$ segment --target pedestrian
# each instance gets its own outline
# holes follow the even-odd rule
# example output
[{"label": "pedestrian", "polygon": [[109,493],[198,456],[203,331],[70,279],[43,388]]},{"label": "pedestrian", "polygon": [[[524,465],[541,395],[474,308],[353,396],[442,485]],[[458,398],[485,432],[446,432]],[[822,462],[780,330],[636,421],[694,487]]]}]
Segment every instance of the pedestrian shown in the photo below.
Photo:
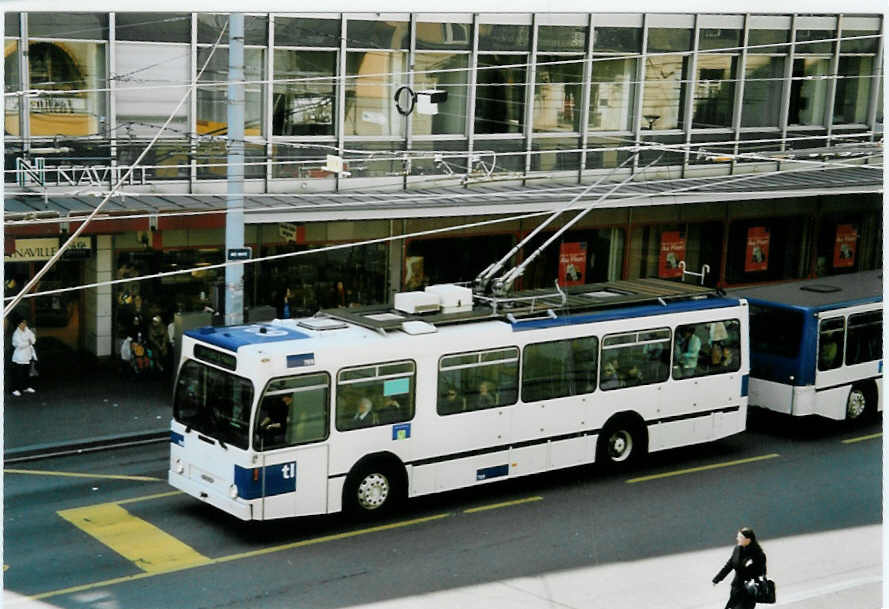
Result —
[{"label": "pedestrian", "polygon": [[756,539],[754,531],[747,527],[742,527],[736,535],[736,543],[731,556],[727,562],[712,580],[714,585],[718,584],[730,571],[734,570],[734,576],[731,583],[730,596],[724,609],[753,609],[756,603],[746,590],[745,583],[760,576],[766,576],[766,556]]},{"label": "pedestrian", "polygon": [[31,371],[33,367],[36,373],[36,364],[37,358],[35,346],[36,336],[29,327],[26,319],[22,318],[18,321],[16,329],[13,333],[11,340],[14,349],[12,357],[12,395],[17,397],[21,396],[23,391],[29,393],[35,393],[32,383]]}]

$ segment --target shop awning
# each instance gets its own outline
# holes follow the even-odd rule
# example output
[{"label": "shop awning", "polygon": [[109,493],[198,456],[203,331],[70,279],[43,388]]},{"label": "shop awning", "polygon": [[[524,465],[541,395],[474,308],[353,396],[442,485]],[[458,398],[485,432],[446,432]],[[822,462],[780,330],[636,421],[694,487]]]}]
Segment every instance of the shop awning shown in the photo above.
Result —
[{"label": "shop awning", "polygon": [[[550,180],[534,180],[470,184],[466,186],[426,187],[418,186],[398,191],[366,190],[346,190],[350,183],[344,179],[340,193],[245,194],[245,224],[318,221],[516,214],[557,210],[583,191],[590,184]],[[603,208],[664,205],[883,192],[883,170],[880,164],[838,167],[817,165],[784,171],[673,179],[668,177],[628,182],[600,203],[596,200],[615,186],[617,178],[596,186],[574,206],[581,208],[594,204]],[[103,218],[144,214],[192,214],[225,210],[226,194],[162,195],[129,192],[112,198],[103,208]],[[77,220],[96,208],[102,199],[100,195],[74,196],[39,196],[8,193],[5,198],[5,219],[7,223],[37,218]]]}]

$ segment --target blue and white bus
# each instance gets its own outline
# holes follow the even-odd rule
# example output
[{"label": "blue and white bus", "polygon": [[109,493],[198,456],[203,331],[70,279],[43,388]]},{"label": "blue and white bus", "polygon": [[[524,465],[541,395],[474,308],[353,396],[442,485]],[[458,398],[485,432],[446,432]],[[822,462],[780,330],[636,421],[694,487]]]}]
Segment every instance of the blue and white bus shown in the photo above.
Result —
[{"label": "blue and white bus", "polygon": [[395,306],[338,309],[303,319],[186,331],[174,394],[169,481],[173,486],[242,520],[261,520],[347,510],[360,515],[382,514],[402,499],[599,461],[615,465],[633,462],[649,452],[716,440],[746,429],[748,369],[748,309],[745,302],[705,288],[658,280],[637,280],[573,287],[557,294],[531,293],[507,301],[473,296],[468,288],[449,285],[396,295]]},{"label": "blue and white bus", "polygon": [[750,307],[751,356],[750,405],[796,416],[816,415],[836,420],[861,420],[882,411],[882,271],[877,270],[828,277],[732,290],[731,294],[748,300]]}]

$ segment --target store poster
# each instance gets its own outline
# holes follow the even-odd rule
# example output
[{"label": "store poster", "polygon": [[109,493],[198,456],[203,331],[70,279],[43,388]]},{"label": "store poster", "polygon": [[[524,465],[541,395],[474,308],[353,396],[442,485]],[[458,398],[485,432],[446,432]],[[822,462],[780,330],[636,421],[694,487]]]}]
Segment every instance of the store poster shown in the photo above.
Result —
[{"label": "store poster", "polygon": [[676,278],[682,276],[682,270],[678,263],[685,260],[686,252],[686,241],[679,231],[666,231],[661,234],[661,241],[658,270],[658,276],[661,278]]},{"label": "store poster", "polygon": [[770,238],[768,227],[756,226],[748,228],[747,241],[745,260],[744,271],[749,272],[763,271],[768,269],[768,262]]},{"label": "store poster", "polygon": [[568,242],[560,244],[559,265],[559,285],[564,286],[582,285],[585,281],[586,261],[586,242]]},{"label": "store poster", "polygon": [[833,268],[849,268],[854,266],[855,262],[858,235],[856,227],[852,225],[845,224],[837,226],[836,232],[833,262]]}]

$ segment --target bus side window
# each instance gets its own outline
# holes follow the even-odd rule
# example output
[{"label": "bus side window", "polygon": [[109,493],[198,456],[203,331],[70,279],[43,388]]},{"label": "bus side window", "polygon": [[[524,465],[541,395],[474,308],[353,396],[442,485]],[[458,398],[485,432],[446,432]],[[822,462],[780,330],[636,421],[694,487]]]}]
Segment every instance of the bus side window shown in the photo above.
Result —
[{"label": "bus side window", "polygon": [[882,348],[882,311],[873,311],[849,316],[847,343],[846,364],[851,365],[880,359]]},{"label": "bus side window", "polygon": [[843,317],[836,317],[821,321],[819,333],[818,370],[823,371],[837,368],[843,363],[843,348],[845,329],[845,321]]}]

